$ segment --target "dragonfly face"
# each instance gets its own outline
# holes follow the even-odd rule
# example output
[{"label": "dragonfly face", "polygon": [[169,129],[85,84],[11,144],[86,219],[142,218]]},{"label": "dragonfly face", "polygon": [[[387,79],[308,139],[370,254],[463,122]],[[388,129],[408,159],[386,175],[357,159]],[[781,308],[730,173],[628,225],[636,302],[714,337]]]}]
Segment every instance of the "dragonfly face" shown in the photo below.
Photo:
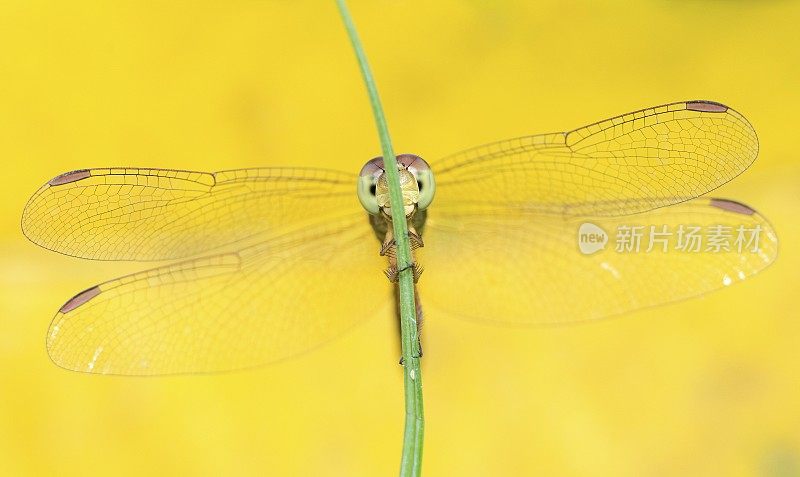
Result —
[{"label": "dragonfly face", "polygon": [[[432,202],[435,192],[435,183],[433,174],[428,163],[418,156],[410,154],[397,155],[397,165],[403,198],[404,212],[405,218],[410,219],[417,210],[425,210]],[[386,217],[391,218],[388,182],[383,169],[384,165],[381,156],[367,162],[363,167],[359,175],[357,194],[362,205],[371,215],[382,214]]]},{"label": "dragonfly face", "polygon": [[[522,325],[553,324],[597,319],[692,297],[744,280],[766,268],[777,257],[778,239],[768,221],[751,207],[728,200],[701,197],[742,173],[756,158],[759,143],[750,122],[733,109],[710,101],[683,101],[635,111],[564,132],[521,137],[476,147],[435,161],[436,185],[429,164],[414,154],[397,156],[414,261],[425,261],[426,273],[417,285],[426,305],[466,319]],[[30,199],[22,215],[22,230],[29,239],[44,248],[87,260],[175,261],[90,287],[63,304],[48,330],[47,351],[55,363],[69,369],[93,373],[146,375],[220,371],[258,366],[294,356],[329,341],[389,304],[392,293],[379,271],[393,260],[392,227],[382,159],[368,161],[358,178],[358,196],[370,219],[353,202],[353,173],[307,168],[255,168],[212,172],[135,168],[102,168],[73,171],[46,182]],[[589,254],[580,247],[587,223],[594,239]],[[383,243],[383,258],[375,252],[374,237]]]}]

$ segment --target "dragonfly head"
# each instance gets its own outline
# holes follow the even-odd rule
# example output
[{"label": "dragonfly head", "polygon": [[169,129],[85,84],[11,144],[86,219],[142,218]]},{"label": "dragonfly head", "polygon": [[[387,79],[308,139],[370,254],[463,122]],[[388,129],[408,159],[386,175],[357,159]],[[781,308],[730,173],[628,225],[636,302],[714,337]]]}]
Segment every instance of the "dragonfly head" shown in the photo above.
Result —
[{"label": "dragonfly head", "polygon": [[[433,200],[435,189],[433,174],[428,164],[421,157],[410,154],[397,155],[397,165],[403,199],[404,213],[407,218],[411,217],[416,210],[425,210]],[[390,217],[391,211],[388,183],[382,157],[377,157],[367,162],[363,167],[359,176],[358,187],[358,196],[362,206],[371,214],[376,215],[382,213]]]}]

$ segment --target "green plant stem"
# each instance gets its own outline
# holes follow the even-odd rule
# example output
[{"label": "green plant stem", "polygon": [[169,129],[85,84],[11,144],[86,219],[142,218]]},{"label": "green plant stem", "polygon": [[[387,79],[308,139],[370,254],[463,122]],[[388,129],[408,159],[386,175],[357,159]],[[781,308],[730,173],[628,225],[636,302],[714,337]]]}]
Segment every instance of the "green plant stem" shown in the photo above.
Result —
[{"label": "green plant stem", "polygon": [[391,141],[375,82],[354,24],[344,0],[337,0],[338,8],[354,49],[369,96],[384,158],[384,169],[388,180],[394,237],[396,244],[397,265],[400,272],[398,278],[401,327],[401,342],[404,367],[405,411],[405,425],[400,473],[401,477],[420,475],[424,426],[421,373],[420,369],[413,276],[410,244],[397,168]]}]

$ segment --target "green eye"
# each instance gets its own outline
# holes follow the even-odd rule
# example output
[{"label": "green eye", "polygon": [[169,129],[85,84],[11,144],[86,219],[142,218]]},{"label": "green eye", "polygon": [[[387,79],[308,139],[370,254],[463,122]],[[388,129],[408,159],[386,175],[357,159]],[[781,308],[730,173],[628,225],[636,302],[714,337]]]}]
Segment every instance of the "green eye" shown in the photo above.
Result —
[{"label": "green eye", "polygon": [[375,215],[379,214],[379,208],[376,196],[376,186],[378,177],[383,173],[383,163],[382,158],[378,157],[367,162],[363,167],[359,175],[357,187],[357,194],[360,202],[364,209],[371,214]]},{"label": "green eye", "polygon": [[417,205],[420,210],[424,210],[432,203],[435,192],[435,183],[433,174],[431,170],[420,171],[415,174],[417,181],[420,194],[419,201]]}]

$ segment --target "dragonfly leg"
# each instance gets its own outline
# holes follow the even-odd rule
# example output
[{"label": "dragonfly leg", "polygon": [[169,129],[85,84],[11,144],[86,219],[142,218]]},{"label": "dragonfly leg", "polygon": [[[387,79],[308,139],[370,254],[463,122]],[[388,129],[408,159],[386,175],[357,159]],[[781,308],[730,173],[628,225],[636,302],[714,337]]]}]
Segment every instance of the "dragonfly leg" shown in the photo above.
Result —
[{"label": "dragonfly leg", "polygon": [[419,248],[424,247],[423,241],[420,235],[419,235],[411,224],[409,224],[409,228],[408,235],[410,243],[412,250]]},{"label": "dragonfly leg", "polygon": [[396,265],[392,265],[387,268],[384,273],[391,283],[396,283],[398,279],[399,273],[409,268],[413,270],[414,283],[417,283],[424,269],[423,267],[415,262],[413,262],[408,266],[402,269],[398,269]]},{"label": "dragonfly leg", "polygon": [[414,283],[416,284],[418,281],[421,275],[424,270],[424,267],[415,262],[414,261],[411,265],[413,272]]},{"label": "dragonfly leg", "polygon": [[391,226],[386,230],[386,235],[380,249],[380,255],[384,256],[388,254],[393,255],[393,250],[396,245],[395,239],[394,239],[392,227]]},{"label": "dragonfly leg", "polygon": [[[396,241],[393,236],[393,233],[391,227],[387,232],[386,236],[380,250],[380,255],[384,256],[391,253],[396,246]],[[417,234],[415,230],[411,227],[408,233],[411,249],[414,250],[424,246],[421,236]]]}]

